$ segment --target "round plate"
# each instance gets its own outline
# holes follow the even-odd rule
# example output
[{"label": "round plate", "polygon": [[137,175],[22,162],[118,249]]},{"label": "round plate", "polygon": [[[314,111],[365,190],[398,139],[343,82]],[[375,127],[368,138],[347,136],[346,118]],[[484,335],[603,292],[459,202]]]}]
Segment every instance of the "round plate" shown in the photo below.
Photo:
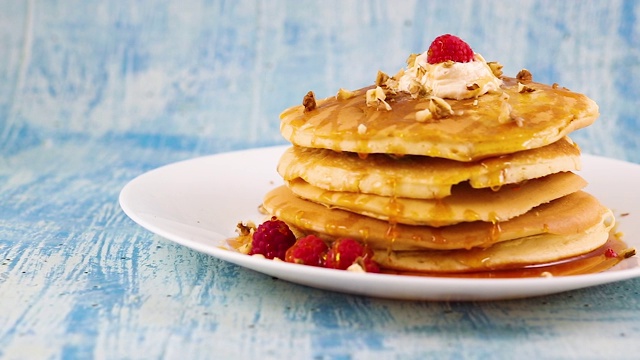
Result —
[{"label": "round plate", "polygon": [[[262,259],[244,255],[229,249],[225,241],[234,236],[237,222],[251,220],[259,224],[266,217],[257,211],[265,193],[283,182],[275,170],[278,159],[287,147],[279,146],[226,153],[197,158],[172,164],[150,171],[134,179],[123,188],[119,198],[122,209],[132,220],[155,234],[195,250],[250,269],[291,282],[322,289],[377,297],[419,300],[449,300],[453,301],[510,299],[544,295],[624,280],[640,276],[640,265],[636,256],[628,259],[607,271],[595,274],[545,278],[491,279],[465,278],[446,278],[360,273],[320,268]],[[640,165],[595,156],[583,155],[583,170],[579,173],[590,183],[586,190],[615,212],[626,243],[640,249],[640,192],[635,190],[640,181]]]}]

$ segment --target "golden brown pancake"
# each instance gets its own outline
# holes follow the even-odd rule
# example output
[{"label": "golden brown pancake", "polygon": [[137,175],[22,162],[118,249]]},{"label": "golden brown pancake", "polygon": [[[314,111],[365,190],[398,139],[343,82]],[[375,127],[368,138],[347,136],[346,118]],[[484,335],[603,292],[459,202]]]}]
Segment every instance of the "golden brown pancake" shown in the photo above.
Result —
[{"label": "golden brown pancake", "polygon": [[426,225],[438,227],[451,225],[462,222],[476,221],[501,222],[520,215],[541,204],[551,201],[579,190],[586,186],[586,181],[579,176],[570,172],[563,172],[517,184],[505,185],[498,190],[486,189],[473,189],[466,183],[459,184],[454,187],[452,195],[442,199],[414,199],[348,192],[329,191],[311,185],[299,178],[286,183],[293,193],[305,199],[331,207],[343,209],[360,214],[382,220],[411,225]]},{"label": "golden brown pancake", "polygon": [[469,250],[462,250],[392,251],[379,250],[374,252],[374,260],[383,267],[389,269],[417,272],[440,272],[449,273],[511,269],[542,264],[547,264],[570,258],[587,253],[598,248],[606,243],[609,237],[609,233],[614,223],[608,220],[613,216],[605,213],[602,220],[580,233],[560,235],[546,233],[497,243],[488,248],[477,248]]},{"label": "golden brown pancake", "polygon": [[493,224],[489,222],[466,222],[440,228],[399,224],[395,224],[340,209],[334,209],[300,198],[292,193],[286,186],[280,186],[266,194],[263,204],[266,211],[305,233],[317,235],[327,239],[335,239],[341,237],[349,237],[362,240],[373,248],[397,251],[408,250],[434,249],[438,250],[469,249],[476,247],[487,247],[495,243],[541,234],[552,234],[564,236],[582,233],[605,219],[613,224],[614,219],[610,211],[589,194],[579,191],[539,206],[522,215],[506,221]]},{"label": "golden brown pancake", "polygon": [[395,157],[384,154],[370,154],[363,159],[355,153],[339,152],[324,149],[306,148],[295,146],[288,149],[282,156],[278,165],[278,171],[285,180],[293,180],[300,178],[317,187],[332,191],[355,192],[398,197],[430,199],[435,198],[443,198],[451,194],[451,186],[468,180],[473,188],[497,187],[564,171],[575,171],[581,169],[580,150],[568,137],[558,141],[543,147],[472,162],[462,162],[446,159],[421,156],[410,156]]},{"label": "golden brown pancake", "polygon": [[414,99],[403,91],[386,98],[392,110],[366,106],[365,92],[373,87],[356,90],[354,97],[342,100],[333,97],[318,101],[315,109],[307,112],[302,104],[288,109],[281,114],[281,132],[286,139],[298,146],[362,153],[381,153],[401,155],[409,154],[445,158],[461,161],[470,161],[537,148],[553,143],[573,131],[590,125],[598,116],[598,107],[595,102],[583,95],[565,89],[528,81],[526,87],[534,91],[521,91],[515,78],[502,77],[503,83],[499,92],[488,93],[476,99],[455,100],[444,99],[452,107],[453,115],[424,122],[417,121],[416,112],[428,108],[429,97]]}]

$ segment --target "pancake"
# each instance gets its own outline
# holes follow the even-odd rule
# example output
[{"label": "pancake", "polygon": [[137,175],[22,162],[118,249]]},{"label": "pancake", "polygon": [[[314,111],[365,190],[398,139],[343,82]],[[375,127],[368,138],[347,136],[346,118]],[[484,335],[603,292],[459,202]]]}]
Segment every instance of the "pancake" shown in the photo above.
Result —
[{"label": "pancake", "polygon": [[295,146],[287,149],[280,159],[277,170],[284,179],[288,181],[300,178],[317,187],[327,190],[347,192],[355,192],[388,196],[428,199],[445,197],[451,195],[451,186],[468,180],[473,188],[497,187],[559,172],[581,170],[580,148],[566,137],[546,146],[473,162],[462,162],[446,159],[421,156],[410,156],[395,157],[384,154],[371,154],[362,159],[357,153],[338,152],[324,149],[306,148]]},{"label": "pancake", "polygon": [[263,206],[267,213],[275,216],[305,234],[315,234],[328,240],[343,237],[349,237],[363,241],[373,248],[392,251],[433,249],[437,250],[468,249],[476,247],[487,247],[499,242],[546,233],[564,236],[581,233],[594,226],[605,218],[610,222],[614,222],[611,212],[588,193],[579,191],[539,206],[522,215],[504,222],[493,223],[480,221],[466,222],[439,228],[391,223],[340,209],[333,209],[301,198],[292,193],[285,185],[272,190],[265,195]]},{"label": "pancake", "polygon": [[287,184],[293,193],[305,199],[331,207],[343,209],[374,218],[397,223],[413,225],[427,225],[437,227],[452,225],[456,223],[474,221],[501,222],[523,214],[533,208],[579,190],[586,186],[586,181],[579,176],[570,172],[563,172],[532,180],[519,184],[505,185],[498,190],[486,189],[473,189],[466,183],[459,184],[454,187],[452,195],[443,199],[415,199],[374,195],[361,193],[328,191],[311,185],[300,179],[292,180]]},{"label": "pancake", "polygon": [[451,116],[420,122],[416,115],[419,111],[429,108],[432,97],[413,98],[409,93],[401,92],[388,96],[386,101],[392,110],[368,106],[366,100],[366,92],[376,86],[355,90],[352,98],[333,97],[317,101],[315,108],[308,110],[302,105],[292,107],[281,113],[281,133],[288,141],[299,146],[360,153],[382,153],[400,155],[420,155],[450,159],[465,162],[537,148],[556,142],[571,132],[592,124],[598,116],[598,107],[595,102],[584,95],[572,92],[566,89],[533,82],[526,82],[528,91],[522,91],[522,84],[515,78],[503,77],[499,91],[489,92],[477,98],[459,100],[443,99],[451,108]]},{"label": "pancake", "polygon": [[479,248],[468,250],[458,250],[440,251],[436,250],[422,251],[394,251],[390,252],[382,250],[374,252],[374,260],[381,266],[388,269],[417,272],[453,273],[512,269],[541,264],[548,264],[581,255],[597,249],[606,243],[609,237],[609,233],[614,224],[610,220],[613,216],[608,213],[603,215],[602,221],[591,226],[582,233],[560,235],[550,234],[541,234],[498,243],[486,249]]}]

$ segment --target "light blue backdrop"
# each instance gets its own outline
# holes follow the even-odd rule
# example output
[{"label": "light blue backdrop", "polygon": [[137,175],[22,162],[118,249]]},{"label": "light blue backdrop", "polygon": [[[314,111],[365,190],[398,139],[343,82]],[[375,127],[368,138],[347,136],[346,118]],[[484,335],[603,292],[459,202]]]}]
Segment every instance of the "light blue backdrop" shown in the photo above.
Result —
[{"label": "light blue backdrop", "polygon": [[408,53],[424,51],[433,37],[446,32],[461,36],[489,60],[500,60],[509,76],[524,67],[531,70],[536,81],[559,84],[593,97],[602,109],[599,123],[575,136],[585,151],[640,162],[638,103],[640,96],[640,28],[636,20],[640,7],[636,1],[345,1],[302,2],[232,1],[4,1],[0,2],[0,150],[14,153],[71,137],[111,142],[145,140],[144,146],[178,147],[193,153],[200,153],[283,142],[278,133],[278,114],[283,108],[298,103],[307,90],[314,90],[319,97],[333,95],[339,87],[356,88],[372,83],[378,68],[392,74],[403,66]]},{"label": "light blue backdrop", "polygon": [[585,152],[640,162],[640,128],[638,104],[640,97],[640,1],[282,1],[144,0],[130,1],[64,0],[0,0],[0,357],[15,358],[274,358],[537,358],[634,358],[640,351],[640,279],[541,298],[485,303],[452,303],[398,302],[332,293],[287,283],[238,267],[169,242],[137,226],[123,214],[116,199],[125,183],[150,169],[180,160],[217,152],[284,143],[278,131],[280,110],[299,102],[309,89],[321,97],[335,94],[339,87],[353,89],[373,83],[378,69],[392,74],[403,66],[408,53],[424,51],[435,36],[450,32],[462,37],[489,60],[500,60],[509,76],[526,67],[538,82],[556,83],[591,96],[600,105],[601,117],[594,125],[573,135]]}]

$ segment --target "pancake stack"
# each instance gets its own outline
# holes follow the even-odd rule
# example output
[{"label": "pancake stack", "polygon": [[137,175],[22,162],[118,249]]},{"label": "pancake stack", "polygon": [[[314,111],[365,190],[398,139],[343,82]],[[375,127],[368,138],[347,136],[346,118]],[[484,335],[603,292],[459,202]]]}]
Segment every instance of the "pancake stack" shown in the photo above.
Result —
[{"label": "pancake stack", "polygon": [[[426,53],[409,57],[407,67],[391,77],[379,71],[374,85],[354,91],[341,89],[335,97],[317,100],[310,91],[300,104],[281,113],[281,133],[293,145],[281,157],[277,168],[286,183],[266,194],[263,204],[265,210],[304,234],[314,234],[328,240],[344,237],[359,239],[373,249],[375,262],[388,271],[445,274],[517,269],[554,263],[576,258],[603,247],[615,222],[612,212],[584,190],[587,182],[575,173],[581,166],[579,147],[567,136],[573,131],[591,125],[598,116],[598,107],[590,98],[555,85],[550,86],[534,82],[530,73],[524,69],[515,77],[504,76],[498,63],[488,63],[477,53],[470,62],[428,63]],[[463,88],[451,92],[451,82]],[[468,71],[470,65],[485,72]]]}]

